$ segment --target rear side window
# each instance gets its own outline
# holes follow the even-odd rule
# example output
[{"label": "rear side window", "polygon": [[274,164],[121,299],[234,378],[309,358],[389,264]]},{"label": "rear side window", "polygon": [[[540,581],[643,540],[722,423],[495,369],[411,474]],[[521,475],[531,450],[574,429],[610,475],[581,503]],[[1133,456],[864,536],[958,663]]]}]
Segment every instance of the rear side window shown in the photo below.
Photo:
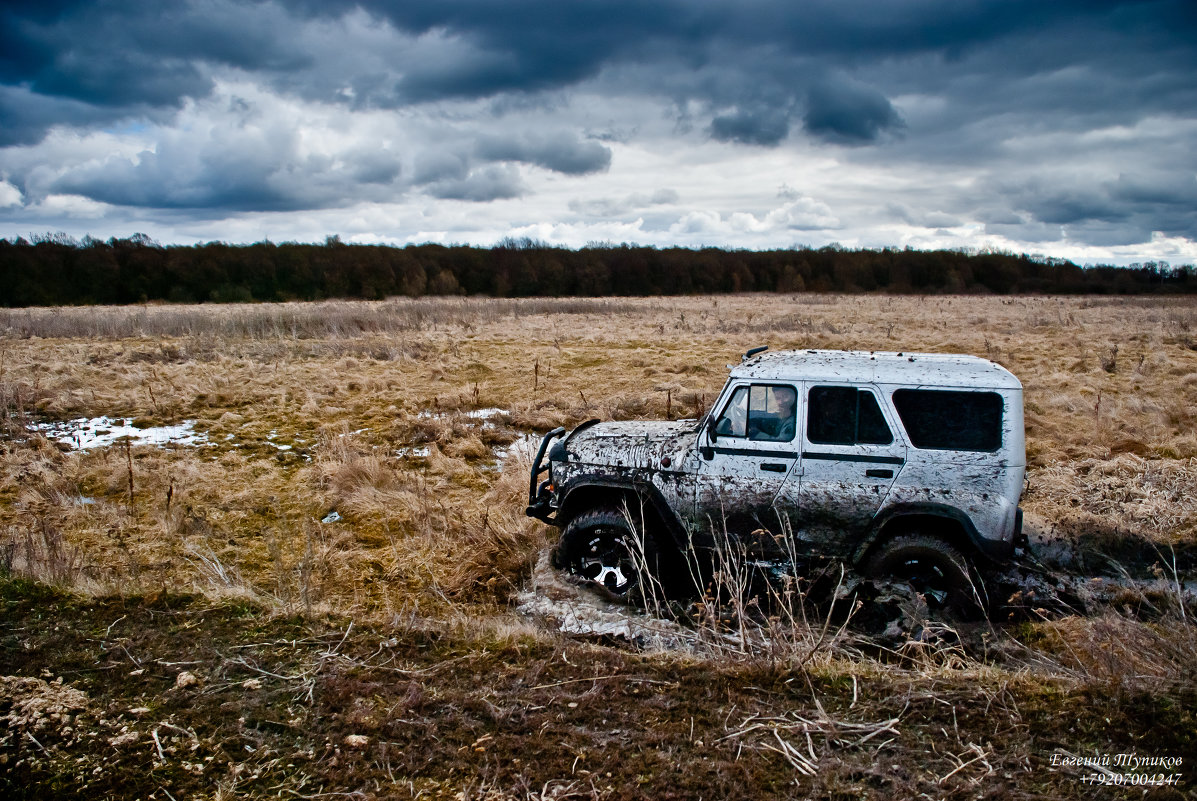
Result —
[{"label": "rear side window", "polygon": [[998,393],[942,390],[900,389],[893,392],[893,401],[902,423],[915,447],[922,449],[973,451],[995,451],[1000,447],[1003,407],[1002,397]]},{"label": "rear side window", "polygon": [[893,442],[892,435],[872,392],[851,387],[817,386],[810,389],[807,437],[811,443],[841,445],[872,444],[885,445]]}]

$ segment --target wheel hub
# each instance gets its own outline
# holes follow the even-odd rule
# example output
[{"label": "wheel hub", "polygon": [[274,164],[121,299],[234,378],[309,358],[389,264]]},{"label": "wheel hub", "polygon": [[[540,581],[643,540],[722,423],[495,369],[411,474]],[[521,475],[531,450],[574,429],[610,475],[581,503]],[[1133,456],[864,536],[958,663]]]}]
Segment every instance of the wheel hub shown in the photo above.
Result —
[{"label": "wheel hub", "polygon": [[924,595],[935,606],[942,606],[946,601],[949,595],[946,577],[941,569],[936,565],[915,559],[907,561],[904,566],[904,571],[908,582],[914,590]]},{"label": "wheel hub", "polygon": [[622,593],[631,583],[635,574],[631,558],[625,543],[619,538],[607,532],[603,532],[589,543],[588,553],[579,560],[579,573],[589,579],[603,586],[611,592]]}]

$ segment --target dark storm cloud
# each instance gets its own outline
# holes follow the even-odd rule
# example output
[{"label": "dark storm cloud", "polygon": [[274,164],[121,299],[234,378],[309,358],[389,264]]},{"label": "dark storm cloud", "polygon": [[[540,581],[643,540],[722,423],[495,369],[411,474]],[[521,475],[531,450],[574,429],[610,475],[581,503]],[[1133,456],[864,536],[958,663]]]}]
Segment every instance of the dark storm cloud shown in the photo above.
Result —
[{"label": "dark storm cloud", "polygon": [[25,88],[0,85],[0,148],[16,145],[34,144],[42,138],[49,127],[66,122],[73,125],[86,126],[107,123],[123,115],[95,107],[77,100],[49,97],[32,93]]},{"label": "dark storm cloud", "polygon": [[1012,212],[992,215],[986,226],[987,231],[1009,235],[1018,232],[1020,238],[1056,238],[1063,232],[1069,236],[1094,245],[1124,245],[1149,240],[1155,230],[1166,235],[1197,239],[1197,179],[1190,167],[1188,175],[1159,171],[1120,175],[1112,181],[1077,181],[1067,187],[1038,181],[1002,190],[1013,206]]},{"label": "dark storm cloud", "polygon": [[737,109],[729,113],[717,115],[712,120],[710,127],[711,137],[721,141],[732,141],[745,144],[773,146],[779,143],[789,134],[790,123],[786,109],[759,107],[752,109]]},{"label": "dark storm cloud", "polygon": [[421,185],[446,181],[461,181],[469,172],[469,159],[464,154],[440,151],[426,154],[417,159],[415,168],[413,172],[413,180],[417,185]]},{"label": "dark storm cloud", "polygon": [[[352,86],[358,99],[382,106],[456,98],[482,98],[570,87],[615,65],[640,65],[645,91],[669,80],[659,70],[711,64],[747,86],[769,85],[775,95],[810,104],[803,117],[810,132],[848,141],[867,141],[896,122],[882,88],[829,84],[817,77],[830,69],[848,69],[913,55],[931,56],[950,69],[967,54],[1002,41],[1016,48],[1021,40],[1050,33],[1056,46],[1023,51],[1002,66],[1007,70],[1061,67],[1060,53],[1085,44],[1090,28],[1153,44],[1151,57],[1172,60],[1193,54],[1183,38],[1195,28],[1193,5],[1183,0],[1151,3],[924,0],[920,2],[753,2],[741,4],[696,0],[550,2],[546,0],[278,3],[201,0],[176,4],[111,0],[4,9],[0,14],[0,81],[44,94],[111,106],[138,104],[172,106],[210,91],[213,68],[236,68],[294,88]],[[412,36],[439,36],[460,46],[407,63],[397,47],[391,54],[362,52],[341,40],[340,21],[360,9]],[[789,114],[740,109],[716,114],[710,132],[721,139],[774,144],[783,140]],[[299,36],[296,29],[309,22],[319,26],[326,44]],[[726,98],[705,97],[706,86],[689,90],[696,99],[726,102]],[[1102,64],[1111,52],[1085,54],[1088,63]],[[1118,58],[1101,71],[1117,71]]]},{"label": "dark storm cloud", "polygon": [[156,151],[143,151],[134,158],[113,156],[100,163],[74,170],[42,187],[26,187],[27,194],[76,194],[117,206],[236,211],[288,211],[327,208],[362,199],[392,200],[402,190],[392,185],[402,172],[397,157],[384,150],[362,149],[345,153],[338,159],[302,153],[296,135],[281,127],[250,132],[227,132],[200,139],[179,137],[159,143]]},{"label": "dark storm cloud", "polygon": [[347,173],[354,181],[366,184],[374,184],[385,185],[393,183],[400,175],[402,171],[402,166],[397,156],[385,150],[364,149],[348,155],[349,164],[347,168]]},{"label": "dark storm cloud", "polygon": [[1191,173],[1158,171],[1150,174],[1121,175],[1108,189],[1112,197],[1127,203],[1142,203],[1170,207],[1192,211],[1197,210],[1197,175]]},{"label": "dark storm cloud", "polygon": [[[549,2],[545,0],[483,1],[269,3],[204,0],[175,4],[128,0],[9,8],[0,13],[0,81],[28,86],[35,92],[105,105],[173,105],[211,90],[211,67],[233,67],[294,84],[298,73],[321,85],[320,73],[332,63],[345,72],[335,78],[379,106],[569,87],[615,64],[642,64],[651,90],[656,65],[673,59],[696,68],[717,55],[719,69],[740,75],[746,85],[778,86],[779,69],[789,68],[790,98],[810,97],[805,126],[815,134],[865,142],[894,123],[894,112],[877,88],[832,86],[811,77],[818,67],[851,67],[918,53],[956,62],[967,53],[1002,40],[1018,41],[1051,30],[1068,50],[1069,32],[1114,31],[1176,47],[1195,26],[1190,2],[967,2],[932,0],[914,3],[868,2],[753,2],[741,4],[697,0]],[[461,44],[444,55],[405,63],[400,52],[380,64],[356,59],[338,40],[338,22],[359,8],[412,36],[437,35]],[[789,114],[742,109],[716,115],[710,129],[719,139],[776,144],[784,137]],[[1015,71],[1036,63],[1059,66],[1058,46],[1022,54],[1004,67]],[[311,20],[327,31],[328,50],[294,35],[296,28]],[[1153,53],[1173,57],[1166,47]],[[703,87],[692,90],[702,100]]]},{"label": "dark storm cloud", "polygon": [[231,8],[217,4],[205,7],[145,2],[85,2],[72,7],[62,3],[57,14],[26,13],[10,6],[0,13],[0,29],[5,31],[0,42],[0,77],[5,83],[25,85],[40,95],[75,99],[104,107],[128,107],[132,105],[177,105],[185,97],[200,97],[212,90],[212,80],[202,67],[207,62],[252,68],[266,66],[275,47],[268,30],[255,31],[254,18],[232,17]]},{"label": "dark storm cloud", "polygon": [[534,135],[516,136],[487,135],[480,138],[477,145],[477,151],[480,157],[491,161],[510,160],[532,164],[567,175],[580,175],[607,170],[611,160],[611,149],[595,141],[584,141],[573,135],[563,132],[549,136]]},{"label": "dark storm cloud", "polygon": [[684,4],[676,1],[648,3],[631,0],[576,0],[564,3],[547,0],[514,0],[498,3],[487,0],[460,0],[456,2],[380,2],[369,0],[347,4],[303,3],[313,14],[328,15],[333,7],[360,6],[406,32],[421,35],[440,30],[464,40],[469,46],[469,56],[452,63],[435,62],[414,66],[398,83],[398,94],[403,100],[418,101],[464,97],[489,97],[502,92],[525,92],[569,86],[594,75],[610,60],[639,55],[638,49],[662,35],[665,42],[691,15]]},{"label": "dark storm cloud", "polygon": [[863,144],[876,140],[882,133],[900,128],[903,124],[901,118],[887,99],[879,91],[839,78],[832,78],[817,83],[811,87],[803,123],[808,132],[827,141],[849,144]]}]

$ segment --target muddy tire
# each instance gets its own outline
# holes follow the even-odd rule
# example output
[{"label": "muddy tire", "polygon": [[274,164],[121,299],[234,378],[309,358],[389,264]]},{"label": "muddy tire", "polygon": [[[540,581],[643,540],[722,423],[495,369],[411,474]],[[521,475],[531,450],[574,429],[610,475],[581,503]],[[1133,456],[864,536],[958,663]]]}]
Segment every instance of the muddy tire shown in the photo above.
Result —
[{"label": "muddy tire", "polygon": [[934,614],[971,620],[984,612],[983,593],[980,582],[974,580],[974,573],[968,561],[956,548],[935,536],[915,533],[898,536],[883,545],[865,562],[863,572],[872,578],[895,580],[907,584],[926,599],[928,609]]},{"label": "muddy tire", "polygon": [[622,511],[605,507],[585,512],[577,516],[567,524],[554,560],[557,566],[591,583],[616,600],[636,601],[656,583],[647,577],[660,561],[650,536],[639,537]]}]

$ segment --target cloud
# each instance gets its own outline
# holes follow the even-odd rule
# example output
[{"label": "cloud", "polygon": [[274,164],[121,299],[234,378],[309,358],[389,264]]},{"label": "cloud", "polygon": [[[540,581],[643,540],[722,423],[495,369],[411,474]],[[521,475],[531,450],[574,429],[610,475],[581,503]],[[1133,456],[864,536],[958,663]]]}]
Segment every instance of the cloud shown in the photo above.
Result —
[{"label": "cloud", "polygon": [[570,210],[581,215],[599,218],[619,218],[649,207],[677,204],[680,198],[677,192],[671,189],[666,188],[650,193],[634,193],[621,198],[598,198],[584,199],[574,198],[569,201]]},{"label": "cloud", "polygon": [[64,217],[70,219],[98,220],[105,217],[109,209],[106,205],[91,198],[75,194],[52,194],[41,199],[31,207],[38,213]]},{"label": "cloud", "polygon": [[1181,207],[1190,211],[1197,207],[1197,174],[1169,171],[1153,171],[1148,173],[1122,174],[1108,188],[1111,196],[1127,203]]},{"label": "cloud", "polygon": [[475,150],[481,158],[492,161],[509,160],[531,164],[568,175],[582,175],[606,170],[610,166],[612,153],[609,148],[596,141],[584,141],[569,132],[559,132],[548,136],[532,133],[526,133],[520,136],[510,135],[483,135],[478,142]]},{"label": "cloud", "polygon": [[710,127],[711,135],[715,140],[745,144],[770,146],[779,144],[789,134],[790,124],[786,111],[779,108],[759,107],[754,109],[737,109],[731,112],[715,116],[712,120]]},{"label": "cloud", "polygon": [[63,124],[85,128],[107,124],[126,115],[128,112],[114,112],[110,109],[99,108],[77,100],[46,96],[32,92],[28,87],[0,85],[0,148],[32,144],[41,140],[53,125]]},{"label": "cloud", "polygon": [[487,167],[475,169],[462,178],[438,181],[427,186],[424,190],[435,198],[481,202],[520,197],[527,191],[517,166],[511,165],[493,165]]},{"label": "cloud", "polygon": [[1062,226],[1035,221],[1005,221],[988,223],[984,227],[984,232],[990,235],[999,236],[1011,241],[1018,241],[1032,243],[1056,242],[1064,239],[1064,230]]},{"label": "cloud", "polygon": [[766,234],[774,236],[794,231],[837,229],[841,223],[825,204],[810,198],[800,198],[786,203],[763,214],[756,214],[748,212],[732,212],[724,215],[713,211],[697,211],[688,213],[679,218],[670,229],[672,233],[717,235]]},{"label": "cloud", "polygon": [[7,207],[20,206],[22,203],[22,193],[14,186],[6,181],[0,181],[0,207]]},{"label": "cloud", "polygon": [[[887,236],[960,246],[1050,243],[1122,253],[1136,237],[1143,248],[1196,239],[1197,165],[1197,11],[1190,0],[1059,0],[924,0],[899,4],[885,0],[757,0],[746,6],[714,0],[511,0],[186,0],[164,4],[145,0],[51,1],[0,6],[0,178],[20,194],[0,210],[3,226],[27,233],[35,222],[54,226],[52,197],[86,198],[112,226],[141,225],[189,233],[217,223],[244,232],[239,215],[263,215],[321,236],[335,221],[373,220],[365,234],[399,242],[418,235],[491,241],[540,224],[565,237],[617,223],[655,241],[774,245],[801,231],[804,241],[885,242]],[[652,198],[661,186],[677,187],[671,200]],[[778,197],[778,184],[801,188]]]},{"label": "cloud", "polygon": [[[228,86],[204,103],[191,104],[170,127],[141,129],[130,144],[143,143],[140,147],[125,146],[113,152],[110,135],[91,135],[97,146],[60,138],[26,152],[26,159],[8,161],[6,167],[32,195],[67,194],[83,196],[113,206],[174,210],[291,211],[343,205],[364,199],[387,200],[402,194],[400,157],[378,139],[367,119],[355,133],[345,134],[335,110],[306,107],[263,94],[248,86]],[[79,154],[73,162],[62,158],[52,171],[46,168],[48,159],[35,157],[36,152],[68,153],[73,149]]]},{"label": "cloud", "polygon": [[446,151],[431,151],[418,156],[413,174],[413,180],[418,185],[434,183],[441,181],[459,181],[465,178],[469,171],[469,158],[463,154]]},{"label": "cloud", "polygon": [[1159,170],[1150,170],[1137,173],[1121,173],[1107,181],[1096,177],[1052,179],[1034,178],[1008,188],[1008,196],[1013,206],[1030,220],[1052,226],[1063,226],[1069,237],[1098,245],[1117,245],[1148,241],[1154,231],[1165,235],[1197,238],[1197,220],[1192,211],[1197,201],[1197,176]]},{"label": "cloud", "polygon": [[[887,206],[887,210],[891,217],[915,227],[934,229],[953,228],[963,225],[964,221],[960,216],[929,209],[913,208],[905,204],[892,203]],[[1021,222],[1018,218],[1010,215],[1010,220],[1014,222]]]},{"label": "cloud", "polygon": [[845,144],[864,144],[875,141],[883,134],[901,129],[904,124],[900,116],[887,99],[876,90],[841,77],[832,77],[819,82],[811,87],[807,97],[807,107],[803,117],[803,124],[806,131],[816,137],[831,142]]}]

